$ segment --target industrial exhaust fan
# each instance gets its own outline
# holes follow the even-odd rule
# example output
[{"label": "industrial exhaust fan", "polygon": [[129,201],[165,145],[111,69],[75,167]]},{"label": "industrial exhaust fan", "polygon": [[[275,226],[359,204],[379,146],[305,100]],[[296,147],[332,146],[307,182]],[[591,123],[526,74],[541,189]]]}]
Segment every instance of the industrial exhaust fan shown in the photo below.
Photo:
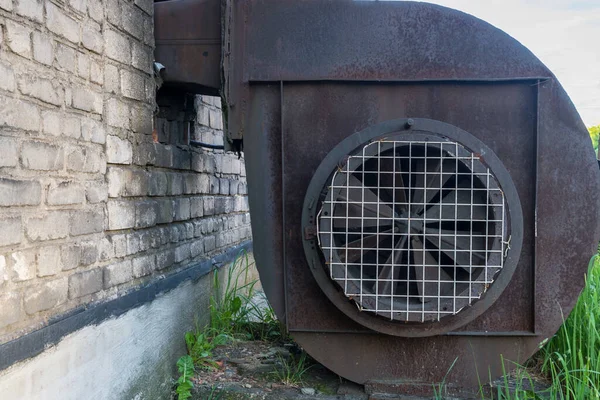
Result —
[{"label": "industrial exhaust fan", "polygon": [[575,303],[583,286],[587,263],[600,237],[599,205],[600,173],[586,128],[558,80],[529,50],[500,30],[472,16],[440,6],[417,2],[230,0],[173,0],[155,4],[156,60],[165,65],[165,85],[175,90],[220,95],[225,109],[227,147],[245,152],[256,261],[267,297],[295,340],[314,358],[344,378],[370,386],[371,390],[426,395],[445,377],[450,392],[457,395],[475,392],[479,382],[502,374],[502,359],[522,363],[536,351],[540,343],[554,334]]}]

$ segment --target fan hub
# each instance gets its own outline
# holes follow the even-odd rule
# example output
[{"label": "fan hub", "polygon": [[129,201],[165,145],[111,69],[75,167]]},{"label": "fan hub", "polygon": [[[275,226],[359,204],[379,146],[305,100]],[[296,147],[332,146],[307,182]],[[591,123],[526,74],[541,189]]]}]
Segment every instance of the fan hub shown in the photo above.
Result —
[{"label": "fan hub", "polygon": [[425,222],[424,222],[423,218],[415,214],[409,217],[404,216],[399,216],[394,219],[394,226],[395,228],[394,233],[403,236],[411,234],[422,234],[424,229]]}]

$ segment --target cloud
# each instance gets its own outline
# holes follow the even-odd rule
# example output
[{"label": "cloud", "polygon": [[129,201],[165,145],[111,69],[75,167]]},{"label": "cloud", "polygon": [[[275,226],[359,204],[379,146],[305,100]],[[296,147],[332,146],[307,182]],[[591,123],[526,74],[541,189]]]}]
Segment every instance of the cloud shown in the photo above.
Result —
[{"label": "cloud", "polygon": [[590,126],[600,124],[600,1],[596,0],[490,0],[484,1],[462,0],[430,0],[429,2],[461,10],[484,20],[503,30],[527,47],[553,71],[573,101],[586,125]]}]

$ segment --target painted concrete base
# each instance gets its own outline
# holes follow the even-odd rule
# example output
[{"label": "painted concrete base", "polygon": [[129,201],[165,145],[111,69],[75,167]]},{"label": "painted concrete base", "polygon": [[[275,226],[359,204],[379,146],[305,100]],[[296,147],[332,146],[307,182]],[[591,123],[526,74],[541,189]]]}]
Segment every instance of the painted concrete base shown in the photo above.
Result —
[{"label": "painted concrete base", "polygon": [[67,336],[57,345],[37,356],[0,372],[0,400],[79,400],[84,399],[105,400],[158,400],[169,399],[175,370],[175,362],[178,357],[185,354],[184,332],[193,327],[195,318],[200,318],[199,323],[207,323],[212,274],[208,274],[195,283],[187,282],[147,304],[129,311],[117,318],[109,319],[95,326],[88,326]]}]

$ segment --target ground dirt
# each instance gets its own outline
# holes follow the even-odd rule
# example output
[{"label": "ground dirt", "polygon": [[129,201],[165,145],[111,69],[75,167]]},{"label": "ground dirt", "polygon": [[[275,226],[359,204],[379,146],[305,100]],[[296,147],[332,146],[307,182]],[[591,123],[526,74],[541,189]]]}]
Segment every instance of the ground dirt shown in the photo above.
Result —
[{"label": "ground dirt", "polygon": [[[313,400],[430,400],[426,398],[393,394],[374,393],[368,388],[348,381],[338,376],[306,355],[308,369],[302,376],[301,381],[291,384],[283,384],[280,374],[275,373],[295,360],[303,353],[294,342],[283,340],[268,342],[257,340],[244,341],[236,340],[225,345],[216,347],[213,351],[214,367],[198,369],[194,379],[194,391],[192,400],[243,400],[247,399],[282,400],[286,399]],[[506,382],[500,379],[484,389],[489,397],[497,397],[498,385],[504,393],[514,391],[515,377],[510,377]],[[547,399],[544,395],[547,384],[535,380],[531,389],[542,399]],[[256,307],[269,307],[264,294],[260,293],[251,299]],[[444,400],[462,400],[446,396]],[[260,324],[261,319],[257,317],[255,321]],[[477,394],[476,399],[481,399]]]},{"label": "ground dirt", "polygon": [[257,341],[237,341],[230,344],[216,348],[213,353],[217,367],[198,371],[194,379],[195,389],[193,400],[209,400],[218,399],[222,400],[255,399],[278,400],[282,399],[357,400],[367,400],[368,396],[362,387],[344,380],[331,372],[321,365],[309,359],[307,361],[309,368],[303,376],[300,383],[292,385],[284,385],[275,372],[293,357],[298,357],[300,351],[293,343],[277,343]]},{"label": "ground dirt", "polygon": [[[215,348],[213,352],[214,367],[198,370],[194,378],[194,387],[193,400],[243,400],[247,399],[282,400],[286,399],[309,400],[426,400],[420,397],[384,394],[367,394],[364,387],[343,379],[308,357],[307,361],[308,369],[299,382],[291,385],[282,383],[281,378],[275,371],[282,369],[283,365],[301,354],[301,350],[294,343],[254,341],[234,341],[226,345]],[[507,382],[498,380],[493,386],[500,386],[502,393],[511,392],[516,378],[510,377]],[[541,399],[549,398],[544,395],[547,384],[535,381],[533,389]],[[488,396],[493,397],[497,389],[488,387]],[[446,400],[461,400],[447,397]]]}]

